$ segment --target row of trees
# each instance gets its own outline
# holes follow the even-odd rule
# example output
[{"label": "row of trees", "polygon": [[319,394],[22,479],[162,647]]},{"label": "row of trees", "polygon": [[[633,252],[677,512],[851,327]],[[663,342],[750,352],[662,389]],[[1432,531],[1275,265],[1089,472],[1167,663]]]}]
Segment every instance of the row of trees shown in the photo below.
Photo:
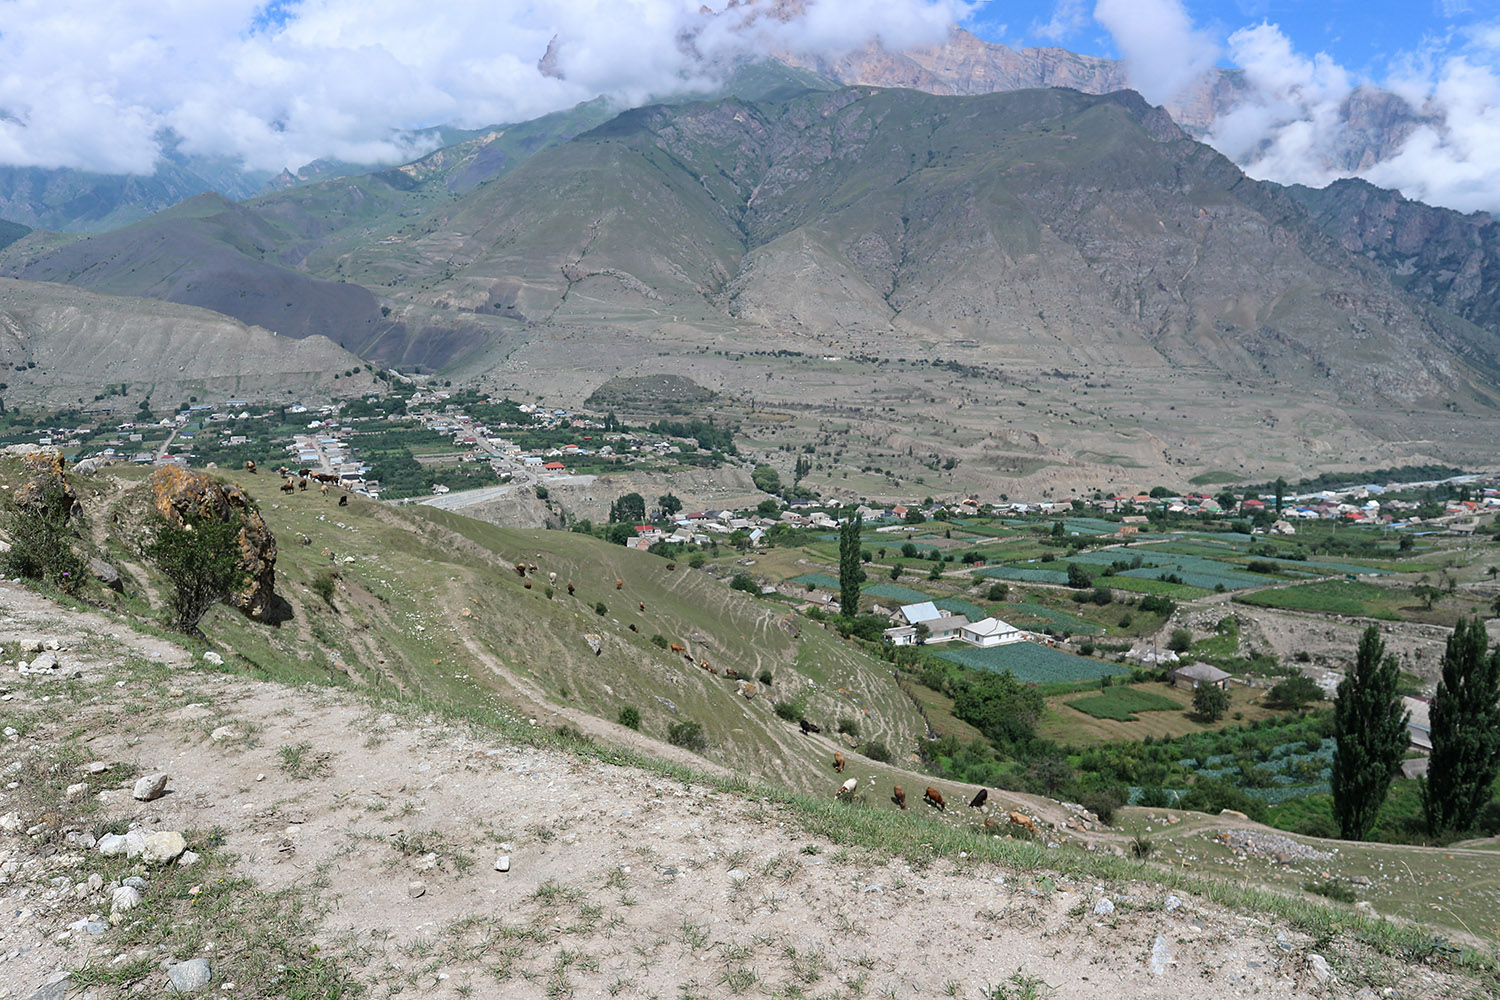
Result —
[{"label": "row of trees", "polygon": [[[1491,650],[1482,620],[1461,618],[1445,646],[1441,677],[1429,714],[1432,748],[1422,791],[1424,819],[1432,836],[1471,829],[1491,796],[1491,787],[1500,771],[1500,644]],[[1402,707],[1398,692],[1399,672],[1395,656],[1388,654],[1376,626],[1369,627],[1361,638],[1354,667],[1340,683],[1334,705],[1336,748],[1331,777],[1334,816],[1345,839],[1362,840],[1371,832],[1406,750],[1409,715]]]}]

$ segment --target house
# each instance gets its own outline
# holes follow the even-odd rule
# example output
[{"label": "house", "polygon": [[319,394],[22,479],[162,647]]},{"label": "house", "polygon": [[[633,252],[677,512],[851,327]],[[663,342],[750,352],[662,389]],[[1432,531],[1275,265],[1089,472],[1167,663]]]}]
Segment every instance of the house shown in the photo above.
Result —
[{"label": "house", "polygon": [[948,615],[924,622],[929,631],[927,642],[931,643],[952,641],[960,638],[963,627],[969,624],[967,617],[963,615]]},{"label": "house", "polygon": [[547,472],[564,472],[566,468],[563,462],[552,461],[544,464],[543,469]]},{"label": "house", "polygon": [[1025,633],[1019,628],[994,617],[988,617],[960,628],[960,640],[978,647],[987,647],[1021,641],[1025,638]]},{"label": "house", "polygon": [[1430,752],[1432,748],[1430,720],[1430,702],[1424,699],[1407,696],[1402,698],[1402,706],[1409,714],[1407,725],[1409,741],[1412,748]]},{"label": "house", "polygon": [[935,606],[934,602],[929,601],[916,604],[902,606],[899,612],[901,619],[908,625],[914,626],[920,622],[929,622],[944,617],[944,613]]},{"label": "house", "polygon": [[886,629],[883,633],[884,639],[893,645],[915,645],[917,641],[916,628],[910,625],[903,625]]},{"label": "house", "polygon": [[1170,673],[1170,682],[1175,687],[1196,689],[1201,685],[1212,685],[1225,690],[1229,689],[1231,675],[1208,664],[1200,662],[1175,669]]}]

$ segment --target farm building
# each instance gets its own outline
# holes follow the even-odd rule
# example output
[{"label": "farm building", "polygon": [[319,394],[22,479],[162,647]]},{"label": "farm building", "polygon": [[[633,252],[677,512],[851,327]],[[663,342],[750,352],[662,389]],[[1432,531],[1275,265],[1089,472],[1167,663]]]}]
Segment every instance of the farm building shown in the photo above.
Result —
[{"label": "farm building", "polygon": [[975,646],[986,647],[1021,641],[1026,637],[1022,630],[1002,620],[992,617],[988,617],[979,621],[965,625],[960,630],[960,640]]},{"label": "farm building", "polygon": [[1231,675],[1206,663],[1197,662],[1174,670],[1170,674],[1172,686],[1180,688],[1190,688],[1196,690],[1200,685],[1208,684],[1228,691]]}]

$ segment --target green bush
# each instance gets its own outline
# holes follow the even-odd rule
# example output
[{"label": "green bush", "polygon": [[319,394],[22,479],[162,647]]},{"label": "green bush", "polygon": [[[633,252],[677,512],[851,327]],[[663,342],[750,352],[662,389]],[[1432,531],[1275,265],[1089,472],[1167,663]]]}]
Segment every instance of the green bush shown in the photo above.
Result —
[{"label": "green bush", "polygon": [[1123,786],[1114,785],[1089,791],[1080,797],[1080,803],[1084,808],[1093,813],[1106,825],[1112,825],[1115,811],[1128,802],[1128,791]]},{"label": "green bush", "polygon": [[869,759],[882,763],[891,763],[893,758],[891,751],[883,741],[875,741],[871,740],[860,745],[859,752]]},{"label": "green bush", "polygon": [[847,734],[857,739],[860,733],[859,723],[856,719],[849,717],[840,717],[837,721],[836,728],[839,733]]},{"label": "green bush", "polygon": [[773,681],[773,673],[768,669],[762,669],[758,676],[758,680],[763,686],[770,687]]},{"label": "green bush", "polygon": [[671,723],[668,732],[668,742],[676,746],[684,748],[696,753],[702,753],[707,747],[707,739],[700,723],[690,721]]},{"label": "green bush", "polygon": [[634,730],[640,730],[641,718],[639,711],[634,707],[624,707],[619,711],[618,721],[621,725]]},{"label": "green bush", "polygon": [[649,641],[654,645],[663,650],[668,649],[670,644],[667,638],[659,632],[651,636]]},{"label": "green bush", "polygon": [[311,589],[327,604],[332,608],[335,589],[335,574],[330,570],[324,570],[316,574],[310,584]]},{"label": "green bush", "polygon": [[594,609],[597,615],[604,616],[607,612],[607,606],[601,601],[594,604]]},{"label": "green bush", "polygon": [[755,594],[759,592],[759,588],[749,574],[742,571],[734,574],[729,585],[732,589],[748,593]]},{"label": "green bush", "polygon": [[65,486],[59,481],[44,485],[33,503],[23,506],[7,501],[0,520],[10,535],[11,548],[0,557],[0,566],[7,575],[47,580],[64,592],[72,593],[81,588],[86,579],[87,565],[84,559],[74,551],[72,543],[76,531],[69,524],[71,505],[68,500]]},{"label": "green bush", "polygon": [[800,705],[787,701],[776,701],[773,705],[773,710],[777,716],[788,722],[799,723],[805,718],[804,711]]}]

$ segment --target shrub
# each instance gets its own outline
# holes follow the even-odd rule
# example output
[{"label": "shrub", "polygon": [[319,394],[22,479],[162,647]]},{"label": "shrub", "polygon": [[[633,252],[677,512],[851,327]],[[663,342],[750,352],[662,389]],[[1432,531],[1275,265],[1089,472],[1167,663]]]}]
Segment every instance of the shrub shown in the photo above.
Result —
[{"label": "shrub", "polygon": [[892,753],[884,742],[871,740],[860,745],[859,752],[869,759],[882,763],[890,763],[893,759]]},{"label": "shrub", "polygon": [[1128,802],[1128,793],[1124,786],[1111,786],[1090,791],[1081,797],[1080,803],[1084,808],[1093,813],[1106,825],[1112,825],[1115,811]]},{"label": "shrub", "polygon": [[731,580],[730,585],[731,589],[753,594],[758,593],[759,589],[751,576],[747,573],[742,571],[734,574]]},{"label": "shrub", "polygon": [[1155,843],[1149,838],[1142,836],[1136,836],[1130,844],[1131,855],[1138,860],[1147,860],[1155,853]]},{"label": "shrub", "polygon": [[768,669],[763,669],[758,676],[758,680],[763,686],[770,687],[773,681],[773,673]]},{"label": "shrub", "polygon": [[310,585],[311,589],[327,604],[332,608],[335,589],[335,577],[332,571],[324,570],[315,575]]},{"label": "shrub", "polygon": [[858,721],[849,717],[840,717],[837,722],[836,727],[839,733],[847,734],[857,739],[860,733]]},{"label": "shrub", "polygon": [[707,740],[702,727],[699,723],[691,721],[683,721],[671,724],[668,731],[668,742],[676,746],[698,753],[703,752],[707,746]]},{"label": "shrub", "polygon": [[667,638],[659,632],[651,636],[649,641],[654,645],[663,650],[667,650],[670,644]]},{"label": "shrub", "polygon": [[1009,588],[1007,584],[1001,583],[995,583],[990,585],[988,592],[988,600],[997,602],[1006,600]]},{"label": "shrub", "polygon": [[706,563],[706,557],[700,553],[696,553],[689,557],[688,562],[689,567],[695,569],[699,569]]},{"label": "shrub", "polygon": [[597,615],[604,616],[607,612],[607,606],[601,601],[595,603],[594,608]]},{"label": "shrub", "polygon": [[1192,633],[1188,629],[1180,627],[1173,630],[1169,639],[1168,646],[1170,650],[1179,654],[1186,653],[1191,647],[1193,643]]},{"label": "shrub", "polygon": [[71,508],[64,485],[56,481],[42,487],[40,495],[32,505],[22,506],[8,501],[3,512],[3,523],[10,535],[11,548],[0,557],[0,567],[9,575],[35,579],[46,579],[65,592],[73,593],[83,585],[87,570],[86,561],[72,549],[74,531],[68,524]]},{"label": "shrub", "polygon": [[773,705],[773,709],[776,715],[786,721],[796,723],[800,723],[805,717],[803,708],[794,702],[784,701],[776,701]]},{"label": "shrub", "polygon": [[1316,880],[1302,883],[1302,888],[1307,891],[1342,903],[1352,903],[1356,901],[1357,895],[1353,888],[1344,883],[1332,878],[1328,878],[1320,881]]},{"label": "shrub", "polygon": [[1141,806],[1149,808],[1168,808],[1172,806],[1172,796],[1168,791],[1160,787],[1148,787],[1142,789],[1139,800]]},{"label": "shrub", "polygon": [[633,730],[640,730],[641,718],[639,711],[634,707],[627,706],[621,709],[619,713],[618,720],[619,724]]},{"label": "shrub", "polygon": [[242,563],[239,545],[240,522],[204,517],[188,517],[180,528],[156,513],[150,520],[155,535],[143,551],[173,587],[168,599],[174,615],[173,628],[196,636],[201,619],[214,604],[226,600],[250,578]]}]

